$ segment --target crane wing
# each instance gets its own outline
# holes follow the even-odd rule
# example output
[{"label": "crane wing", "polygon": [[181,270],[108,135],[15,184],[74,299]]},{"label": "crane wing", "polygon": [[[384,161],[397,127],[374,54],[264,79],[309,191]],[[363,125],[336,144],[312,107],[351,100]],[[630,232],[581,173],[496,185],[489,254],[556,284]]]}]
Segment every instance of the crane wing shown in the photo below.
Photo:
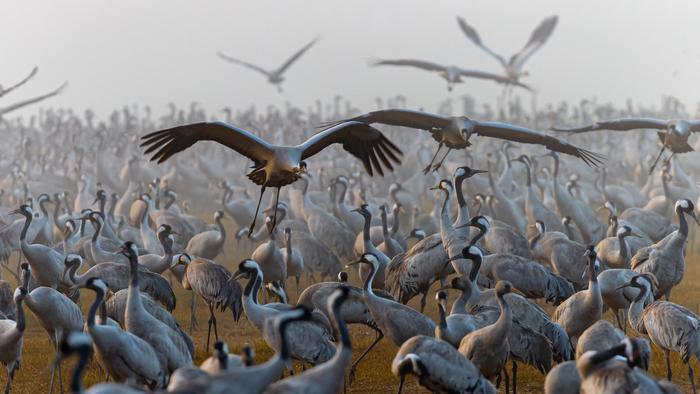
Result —
[{"label": "crane wing", "polygon": [[505,68],[507,65],[505,59],[486,46],[482,41],[476,29],[469,25],[464,18],[458,16],[457,19],[458,24],[463,33],[476,45],[487,53],[493,57]]},{"label": "crane wing", "polygon": [[231,57],[219,51],[217,54],[219,57],[226,61],[240,65],[256,71],[265,75],[271,74],[266,70],[258,66],[248,62]]},{"label": "crane wing", "polygon": [[318,153],[330,145],[336,143],[341,143],[344,149],[360,160],[371,177],[375,169],[380,175],[384,175],[382,165],[388,169],[393,170],[392,162],[401,164],[402,151],[378,130],[365,123],[354,121],[349,121],[333,126],[322,131],[312,137],[299,146],[303,150],[302,159],[308,158]]},{"label": "crane wing", "polygon": [[68,83],[64,82],[60,87],[53,91],[40,96],[35,97],[30,99],[24,100],[4,108],[0,108],[0,117],[10,112],[18,109],[41,101],[48,98],[52,97],[61,93]]},{"label": "crane wing", "polygon": [[448,117],[444,116],[420,111],[405,109],[390,109],[384,110],[373,111],[353,118],[341,121],[324,124],[323,126],[326,127],[348,121],[356,121],[368,124],[378,123],[396,126],[400,126],[425,130],[437,129],[441,129],[447,126],[450,121]]},{"label": "crane wing", "polygon": [[257,166],[266,161],[273,153],[273,147],[264,140],[243,129],[221,122],[200,122],[166,129],[150,133],[142,137],[141,147],[146,147],[145,154],[157,151],[151,158],[152,161],[158,160],[161,164],[173,155],[190,147],[199,141],[208,140],[217,142],[251,159]]},{"label": "crane wing", "polygon": [[505,76],[488,72],[476,70],[466,69],[460,69],[460,75],[467,77],[492,80],[499,83],[507,84],[516,86],[521,87],[529,91],[533,91],[531,87],[518,81],[509,78]]},{"label": "crane wing", "polygon": [[525,62],[540,48],[544,45],[553,32],[557,24],[558,18],[556,15],[544,19],[537,28],[535,28],[531,34],[530,38],[524,47],[517,53],[512,56],[509,60],[509,64],[516,67],[514,68],[521,70]]},{"label": "crane wing", "polygon": [[499,122],[476,122],[475,127],[475,131],[477,135],[488,137],[503,139],[516,142],[542,145],[550,150],[566,154],[577,157],[581,159],[590,166],[596,166],[602,163],[605,158],[604,156],[590,151],[579,148],[555,137],[547,135],[522,127]]},{"label": "crane wing", "polygon": [[29,75],[22,80],[16,84],[0,91],[0,97],[3,96],[20,87],[26,83],[30,80],[36,75],[38,71],[38,67],[36,65],[32,70]]},{"label": "crane wing", "polygon": [[637,129],[666,129],[668,123],[664,120],[649,118],[623,118],[614,120],[598,122],[584,127],[570,129],[553,127],[551,130],[556,131],[577,133],[601,130],[626,131]]},{"label": "crane wing", "polygon": [[370,61],[370,66],[374,66],[388,65],[399,66],[408,66],[417,68],[429,71],[445,71],[446,67],[442,65],[435,63],[426,61],[410,59],[400,59],[388,60],[377,59]]},{"label": "crane wing", "polygon": [[286,61],[277,71],[278,74],[282,74],[287,69],[296,61],[309,49],[319,40],[316,38],[310,42],[302,48]]},{"label": "crane wing", "polygon": [[690,121],[691,127],[691,131],[696,132],[700,131],[700,120]]}]

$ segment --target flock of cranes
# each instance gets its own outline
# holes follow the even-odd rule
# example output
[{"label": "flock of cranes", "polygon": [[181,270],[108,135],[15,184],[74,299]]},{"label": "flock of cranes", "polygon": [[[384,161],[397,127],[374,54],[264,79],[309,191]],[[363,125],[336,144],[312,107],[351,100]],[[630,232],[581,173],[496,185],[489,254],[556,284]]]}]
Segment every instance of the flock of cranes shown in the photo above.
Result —
[{"label": "flock of cranes", "polygon": [[[77,352],[79,360],[68,389],[80,393],[90,354],[108,381],[91,387],[89,392],[338,392],[362,381],[367,357],[384,341],[397,350],[394,360],[378,367],[396,374],[401,391],[408,375],[416,375],[419,384],[434,392],[495,392],[498,385],[516,393],[521,382],[518,365],[530,365],[545,376],[545,392],[614,392],[634,389],[674,393],[670,360],[676,352],[685,364],[694,391],[693,358],[699,358],[700,317],[669,299],[674,288],[683,282],[686,250],[700,193],[686,184],[693,167],[676,155],[663,160],[660,171],[649,172],[644,160],[606,157],[554,136],[511,123],[393,108],[362,114],[350,113],[300,120],[287,116],[291,133],[268,131],[255,133],[231,124],[210,121],[193,109],[184,123],[173,117],[156,121],[124,111],[123,118],[92,128],[81,118],[48,113],[43,126],[20,136],[16,157],[8,159],[10,174],[3,182],[4,226],[0,230],[3,264],[0,339],[8,393],[21,363],[28,316],[33,315],[47,334],[56,354],[50,390],[63,390],[62,359]],[[222,320],[227,318],[260,336],[276,355],[261,364],[248,346],[242,355],[228,354]],[[90,153],[40,137],[52,130],[54,139],[65,140],[126,128],[113,149],[95,146]],[[198,299],[208,308],[207,334],[200,344],[192,340]],[[664,352],[667,372],[664,381],[648,374],[652,344]],[[359,325],[377,333],[374,342],[359,352],[346,325]],[[178,323],[171,312],[184,301],[191,321]],[[194,363],[196,345],[214,353],[197,368]],[[87,165],[90,159],[122,169],[109,177],[107,168]],[[284,374],[293,361],[308,367],[303,373]],[[637,165],[625,175],[600,167]],[[79,305],[86,291],[95,295],[86,312]],[[43,150],[49,166],[26,159]],[[178,286],[192,294],[186,302],[175,294]],[[276,116],[255,118],[256,123],[276,124]],[[232,248],[244,260],[231,262],[226,252]],[[429,311],[427,300],[434,293],[437,310]],[[299,145],[289,135],[310,135]],[[447,147],[442,158],[431,146]],[[274,196],[264,195],[266,187],[276,187]],[[417,296],[421,300],[416,308],[407,304]],[[49,167],[59,183],[44,175]],[[628,181],[624,188],[612,187],[614,182]],[[257,193],[249,187],[249,180],[261,187]],[[232,236],[227,221],[239,228]],[[641,148],[652,153],[652,141]],[[251,163],[251,173],[240,172]]]},{"label": "flock of cranes", "polygon": [[[620,109],[592,104],[527,113],[520,108],[498,117],[473,110],[458,116],[414,110],[398,105],[362,114],[340,98],[327,107],[226,111],[226,122],[216,121],[196,104],[154,120],[150,108],[126,107],[98,124],[92,112],[44,111],[29,123],[3,117],[0,128],[7,138],[0,161],[0,361],[7,369],[5,392],[9,393],[26,355],[23,345],[31,315],[46,333],[54,352],[49,391],[64,392],[63,359],[77,357],[67,389],[74,393],[338,393],[362,382],[369,368],[383,369],[395,375],[399,393],[411,374],[428,391],[444,393],[518,392],[518,365],[529,365],[545,377],[545,393],[681,392],[673,380],[671,358],[680,356],[695,394],[693,359],[700,361],[700,316],[670,299],[674,289],[685,282],[687,245],[692,241],[700,190],[694,177],[700,166],[680,153],[693,151],[691,132],[700,130],[698,121],[658,119],[690,117],[679,105],[655,109]],[[524,48],[508,60],[492,51],[464,18],[457,21],[467,38],[502,63],[504,74],[492,74],[412,60],[381,60],[375,64],[412,66],[442,73],[449,85],[468,75],[524,88],[524,63],[550,38],[558,19],[551,16],[535,29]],[[240,326],[275,353],[265,361],[257,360],[252,345],[236,343],[242,354],[229,354],[224,320]],[[221,58],[263,73],[279,90],[285,71],[315,44],[315,39],[272,72],[219,52]],[[634,144],[619,133],[580,134],[600,130],[624,131],[654,129],[664,145],[658,154],[653,139],[641,137]],[[207,340],[193,341],[197,303],[208,307]],[[367,357],[383,340],[396,356],[368,367]],[[360,352],[348,326],[377,333],[371,344]],[[660,378],[649,373],[652,351],[664,352],[666,375]],[[96,367],[105,382],[83,388],[86,369]],[[172,311],[187,304],[189,322],[177,321]],[[195,366],[197,346],[211,356]],[[21,83],[0,91],[2,96],[33,77],[35,71]],[[427,303],[434,296],[435,310]]]},{"label": "flock of cranes", "polygon": [[[410,67],[439,74],[447,83],[447,91],[452,91],[455,84],[464,82],[461,78],[471,78],[489,80],[510,87],[519,87],[528,91],[533,91],[531,87],[519,80],[529,74],[523,69],[525,64],[530,57],[545,44],[554,31],[558,20],[558,16],[551,16],[542,21],[533,31],[523,48],[508,59],[498,54],[485,45],[475,28],[469,25],[463,17],[456,17],[459,27],[467,38],[485,52],[496,59],[503,68],[502,73],[498,73],[473,69],[469,69],[454,65],[444,65],[432,61],[413,59],[371,59],[370,66],[389,66]],[[269,83],[277,87],[278,91],[282,93],[281,84],[284,80],[283,73],[319,40],[316,38],[296,52],[277,69],[270,70],[240,59],[225,54],[220,51],[216,54],[223,60],[248,68],[264,75]]]}]

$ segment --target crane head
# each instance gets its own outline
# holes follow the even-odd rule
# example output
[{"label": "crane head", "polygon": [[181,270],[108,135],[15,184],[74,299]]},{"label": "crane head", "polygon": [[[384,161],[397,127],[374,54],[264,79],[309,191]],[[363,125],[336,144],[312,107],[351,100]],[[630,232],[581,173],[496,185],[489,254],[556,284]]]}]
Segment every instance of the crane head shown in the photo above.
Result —
[{"label": "crane head", "polygon": [[460,180],[472,177],[473,176],[481,173],[485,173],[489,172],[485,170],[472,169],[471,167],[467,166],[461,166],[456,169],[454,174],[454,178]]},{"label": "crane head", "polygon": [[405,355],[397,365],[396,370],[397,368],[398,375],[403,376],[407,374],[412,373],[418,376],[423,375],[426,371],[425,367],[422,362],[419,356],[413,353],[410,353]]},{"label": "crane head", "polygon": [[337,282],[342,283],[347,283],[348,279],[348,273],[345,271],[340,271],[337,276]]},{"label": "crane head", "polygon": [[237,271],[231,276],[231,280],[236,280],[243,277],[251,278],[252,274],[256,273],[261,270],[257,262],[251,259],[246,259],[241,262]]},{"label": "crane head", "polygon": [[138,255],[138,251],[135,244],[134,243],[130,241],[126,241],[120,251],[120,253],[130,259],[137,259]]},{"label": "crane head", "polygon": [[683,212],[687,214],[693,218],[698,225],[700,222],[697,217],[695,213],[695,209],[694,205],[692,201],[688,199],[681,199],[676,202],[675,207],[676,212]]},{"label": "crane head", "polygon": [[359,264],[368,264],[374,266],[375,268],[379,267],[379,262],[376,256],[372,253],[364,253],[359,260],[347,264],[346,267],[348,267]]},{"label": "crane head", "polygon": [[85,286],[86,287],[90,289],[98,291],[98,290],[104,292],[102,293],[106,293],[108,289],[108,285],[105,281],[98,277],[91,277],[86,281]]},{"label": "crane head", "polygon": [[506,280],[502,280],[498,281],[495,288],[497,296],[501,297],[508,293],[512,292],[513,287],[511,282]]},{"label": "crane head", "polygon": [[7,213],[11,215],[14,214],[20,214],[26,217],[32,216],[33,212],[33,211],[31,207],[27,204],[23,204],[17,209],[9,212]]}]

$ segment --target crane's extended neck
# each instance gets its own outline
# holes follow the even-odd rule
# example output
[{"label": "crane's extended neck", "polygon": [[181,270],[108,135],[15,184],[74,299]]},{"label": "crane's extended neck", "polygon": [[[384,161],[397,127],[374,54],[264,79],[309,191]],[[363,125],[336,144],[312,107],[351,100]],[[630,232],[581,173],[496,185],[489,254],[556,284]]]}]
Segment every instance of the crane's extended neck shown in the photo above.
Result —
[{"label": "crane's extended neck", "polygon": [[96,287],[92,290],[94,290],[96,294],[95,298],[89,310],[87,321],[87,325],[90,329],[95,326],[96,315],[98,307],[99,307],[103,304],[105,295],[104,291],[100,287]]}]

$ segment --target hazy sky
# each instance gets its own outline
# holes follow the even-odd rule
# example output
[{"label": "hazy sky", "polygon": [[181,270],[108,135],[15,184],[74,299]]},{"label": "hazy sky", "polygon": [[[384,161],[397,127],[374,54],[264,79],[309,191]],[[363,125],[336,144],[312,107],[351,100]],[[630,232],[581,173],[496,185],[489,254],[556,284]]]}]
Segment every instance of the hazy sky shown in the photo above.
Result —
[{"label": "hazy sky", "polygon": [[[2,99],[2,104],[54,89],[66,79],[70,84],[64,94],[51,100],[51,105],[96,109],[101,116],[113,108],[132,103],[150,104],[160,113],[167,102],[188,103],[195,99],[212,111],[228,104],[238,109],[252,104],[282,104],[287,100],[305,107],[318,97],[327,100],[340,93],[362,109],[374,108],[373,99],[401,93],[409,97],[409,106],[433,108],[442,99],[468,93],[480,100],[493,102],[502,88],[492,82],[472,81],[457,86],[450,95],[439,76],[413,69],[369,68],[366,62],[372,57],[421,59],[500,72],[499,65],[465,38],[456,24],[455,15],[464,16],[479,32],[486,43],[496,51],[509,56],[523,46],[533,28],[546,16],[559,14],[559,24],[549,42],[531,58],[526,68],[531,72],[527,81],[538,90],[538,103],[594,97],[621,105],[629,97],[646,104],[657,104],[662,95],[676,95],[694,110],[700,99],[695,91],[700,84],[700,24],[696,23],[700,10],[700,1],[608,0],[565,1],[427,0],[250,0],[246,1],[122,0],[24,0],[1,3],[2,23],[0,81],[6,85],[23,78],[35,64],[41,68],[38,76],[25,88]],[[321,41],[288,70],[282,95],[259,74],[223,61],[216,56],[217,49],[268,68],[278,67],[292,53],[318,35]]]}]

